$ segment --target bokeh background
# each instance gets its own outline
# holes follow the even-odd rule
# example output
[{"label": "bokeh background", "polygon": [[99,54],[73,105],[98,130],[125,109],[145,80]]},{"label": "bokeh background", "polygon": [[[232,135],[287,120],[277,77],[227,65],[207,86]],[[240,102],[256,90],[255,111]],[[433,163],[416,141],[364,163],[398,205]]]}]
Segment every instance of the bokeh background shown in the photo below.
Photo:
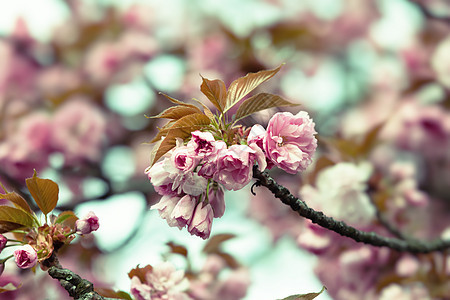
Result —
[{"label": "bokeh background", "polygon": [[[410,233],[429,237],[442,235],[447,225],[444,221],[430,230],[408,225],[411,218],[408,207],[414,206],[425,224],[436,209],[423,208],[433,199],[439,199],[440,218],[446,219],[450,166],[449,142],[450,138],[449,103],[450,71],[450,6],[447,1],[361,0],[174,0],[108,1],[17,0],[0,2],[0,180],[10,189],[26,193],[23,182],[36,169],[40,177],[54,179],[60,186],[59,210],[74,210],[80,217],[92,210],[99,216],[101,227],[91,238],[80,239],[60,255],[62,264],[99,284],[129,291],[130,283],[127,273],[134,267],[169,260],[182,269],[187,267],[186,259],[169,253],[168,241],[183,245],[189,252],[190,267],[199,270],[207,257],[201,251],[206,242],[166,224],[149,206],[159,200],[144,172],[149,163],[150,141],[163,123],[145,117],[157,114],[170,105],[160,92],[181,100],[206,99],[200,92],[201,77],[224,80],[226,84],[245,74],[284,65],[279,73],[259,90],[277,94],[299,105],[313,116],[320,139],[317,159],[327,152],[325,166],[368,161],[376,171],[353,176],[364,185],[357,191],[367,193],[370,178],[387,176],[383,170],[399,159],[411,164],[415,173],[405,190],[415,195],[397,194],[391,206],[378,204],[385,211],[392,211],[393,220]],[[214,222],[212,235],[227,233],[236,236],[223,244],[223,249],[248,270],[249,284],[245,299],[278,299],[293,294],[319,291],[324,284],[329,289],[317,299],[373,299],[381,298],[383,289],[391,283],[405,287],[402,280],[414,273],[402,273],[386,283],[387,271],[368,272],[381,261],[370,259],[346,269],[343,256],[348,251],[345,261],[382,255],[365,252],[353,244],[331,251],[320,243],[327,243],[306,229],[308,225],[262,188],[256,188],[257,196],[252,196],[248,189],[226,194],[226,214]],[[47,287],[39,299],[63,299],[64,295],[45,273],[21,273],[10,263],[0,279],[22,281],[24,286],[13,294],[0,294],[0,299],[26,299],[42,283]],[[394,146],[397,152],[384,152],[371,143],[364,159],[350,151],[377,126],[393,119],[408,125],[392,125],[383,136],[383,143]],[[313,179],[323,168],[315,165],[304,174],[288,177],[274,170],[274,175],[298,196],[301,185],[315,186]],[[338,192],[326,205],[339,207],[329,212],[338,219],[362,213],[359,204],[340,205]],[[244,120],[244,125],[265,124],[275,111],[270,110]],[[403,257],[396,254],[380,263],[392,266]],[[337,177],[353,178],[345,169]],[[371,278],[369,283],[360,283],[360,276]],[[396,145],[400,137],[415,137]],[[336,285],[351,294],[340,294]],[[376,191],[389,189],[375,184]],[[432,291],[430,285],[423,283],[424,290]],[[381,226],[370,213],[374,226]],[[443,269],[448,258],[442,255]],[[327,238],[338,244],[340,239]],[[419,120],[425,113],[428,120]]]}]

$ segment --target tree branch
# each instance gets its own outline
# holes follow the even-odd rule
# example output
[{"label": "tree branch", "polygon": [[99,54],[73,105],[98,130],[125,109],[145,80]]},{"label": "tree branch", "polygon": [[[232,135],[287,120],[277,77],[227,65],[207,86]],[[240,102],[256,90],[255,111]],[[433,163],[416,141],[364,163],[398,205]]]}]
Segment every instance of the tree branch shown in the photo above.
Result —
[{"label": "tree branch", "polygon": [[256,186],[264,186],[272,192],[276,198],[280,199],[285,204],[289,206],[300,215],[325,228],[333,231],[343,236],[349,237],[357,242],[360,242],[374,246],[381,247],[387,247],[401,252],[426,253],[445,250],[450,248],[450,241],[446,241],[439,239],[431,241],[423,241],[409,238],[405,239],[383,237],[374,232],[364,232],[352,227],[341,221],[337,221],[332,218],[325,215],[321,212],[308,207],[306,203],[292,195],[287,188],[280,185],[266,172],[260,172],[255,165],[253,169],[253,177],[257,179]]},{"label": "tree branch", "polygon": [[70,270],[62,268],[56,255],[57,250],[62,246],[60,245],[55,245],[55,248],[51,256],[46,260],[42,262],[43,266],[48,268],[48,274],[53,278],[59,280],[61,285],[69,294],[69,295],[75,299],[86,300],[104,300],[105,298],[94,291],[93,283],[87,280],[82,278],[77,274]]}]

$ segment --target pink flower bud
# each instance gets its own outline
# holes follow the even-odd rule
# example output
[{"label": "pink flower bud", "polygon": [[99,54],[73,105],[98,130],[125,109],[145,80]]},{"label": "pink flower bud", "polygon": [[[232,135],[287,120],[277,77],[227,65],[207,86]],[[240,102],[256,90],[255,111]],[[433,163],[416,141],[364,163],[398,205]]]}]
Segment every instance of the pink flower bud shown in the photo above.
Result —
[{"label": "pink flower bud", "polygon": [[180,229],[187,225],[190,221],[193,215],[197,199],[188,195],[184,195],[178,202],[175,206],[172,212],[171,217],[176,220]]},{"label": "pink flower bud", "polygon": [[37,262],[37,253],[35,249],[31,246],[28,244],[25,245],[20,247],[14,251],[15,262],[19,268],[26,269],[31,268],[35,266]]},{"label": "pink flower bud", "polygon": [[82,219],[77,220],[75,224],[76,228],[76,233],[80,234],[81,235],[88,234],[92,232],[97,230],[99,227],[99,220],[97,216],[91,211]]},{"label": "pink flower bud", "polygon": [[222,187],[218,184],[214,184],[211,189],[208,196],[209,200],[210,205],[211,204],[214,214],[214,218],[219,218],[223,216],[225,209],[224,191]]},{"label": "pink flower bud", "polygon": [[4,236],[0,234],[0,254],[5,247],[7,242],[7,238]]},{"label": "pink flower bud", "polygon": [[188,230],[192,235],[196,235],[204,239],[209,238],[211,230],[213,217],[213,212],[212,208],[210,204],[203,205],[203,203],[199,203],[196,208],[191,222],[189,225]]}]

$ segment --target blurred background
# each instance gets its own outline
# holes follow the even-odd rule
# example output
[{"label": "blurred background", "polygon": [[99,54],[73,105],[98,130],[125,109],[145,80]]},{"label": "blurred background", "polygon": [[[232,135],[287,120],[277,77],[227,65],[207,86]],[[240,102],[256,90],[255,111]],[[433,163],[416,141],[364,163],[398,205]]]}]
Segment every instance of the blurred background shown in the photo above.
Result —
[{"label": "blurred background", "polygon": [[[426,238],[443,236],[447,227],[450,168],[450,96],[450,6],[447,1],[391,0],[227,0],[143,0],[139,1],[15,0],[0,3],[0,179],[7,188],[26,194],[25,181],[36,169],[40,177],[55,180],[61,189],[58,210],[74,210],[79,217],[93,210],[100,219],[100,229],[90,238],[83,238],[61,252],[61,264],[99,285],[129,291],[130,281],[127,273],[135,267],[169,260],[179,268],[200,272],[208,256],[202,249],[207,242],[167,225],[150,206],[160,200],[144,173],[149,164],[150,142],[163,122],[145,117],[157,114],[171,105],[159,92],[181,100],[206,99],[200,92],[201,77],[223,80],[226,84],[248,73],[284,65],[277,75],[259,88],[301,105],[314,119],[319,138],[319,148],[316,163],[304,174],[289,177],[273,170],[273,176],[312,206],[318,198],[316,207],[359,228],[392,235],[374,213],[385,213],[396,225],[409,234]],[[323,285],[329,289],[317,299],[392,299],[398,295],[425,295],[423,299],[440,299],[450,290],[446,283],[435,287],[424,279],[432,270],[443,269],[440,279],[447,282],[447,256],[413,257],[360,245],[317,231],[260,187],[253,197],[248,189],[226,193],[226,215],[214,221],[212,235],[229,234],[235,236],[222,244],[222,250],[236,260],[221,275],[224,279],[238,269],[245,270],[245,299],[278,299],[294,294],[320,291]],[[2,282],[22,282],[23,286],[17,291],[0,295],[0,299],[66,299],[65,293],[43,272],[20,272],[10,263],[0,278]],[[328,185],[317,182],[324,171],[343,163],[351,164],[351,168],[370,164],[369,171],[355,174],[344,168],[329,179]],[[274,109],[243,120],[246,127],[256,123],[266,125]],[[188,260],[171,252],[168,241],[188,249]],[[42,283],[49,287],[36,298],[28,298]],[[322,186],[329,186],[336,194],[318,197]],[[360,194],[375,200],[375,204],[359,199]],[[334,184],[340,176],[349,182]],[[408,182],[398,186],[399,180],[407,177]],[[392,170],[390,166],[399,161],[403,163]],[[368,217],[364,221],[354,215]]]}]

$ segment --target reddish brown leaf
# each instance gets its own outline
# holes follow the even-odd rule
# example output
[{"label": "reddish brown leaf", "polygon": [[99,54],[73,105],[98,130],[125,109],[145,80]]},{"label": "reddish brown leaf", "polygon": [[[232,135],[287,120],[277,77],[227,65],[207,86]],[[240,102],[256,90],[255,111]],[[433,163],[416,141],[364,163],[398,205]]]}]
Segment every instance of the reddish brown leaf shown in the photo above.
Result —
[{"label": "reddish brown leaf", "polygon": [[203,252],[210,254],[211,253],[216,253],[220,252],[220,247],[222,243],[226,241],[235,237],[235,235],[233,234],[218,234],[210,238],[206,244],[203,249]]},{"label": "reddish brown leaf", "polygon": [[226,97],[227,95],[225,83],[221,80],[209,80],[205,78],[201,77],[203,81],[201,85],[201,89],[202,93],[206,95],[206,96],[220,112],[223,112],[226,104]]},{"label": "reddish brown leaf", "polygon": [[33,177],[26,179],[26,184],[30,192],[37,204],[40,209],[45,215],[52,211],[56,206],[58,199],[59,188],[57,184],[51,180],[47,179],[40,179],[37,175],[35,170]]},{"label": "reddish brown leaf", "polygon": [[159,141],[162,137],[166,136],[171,126],[178,120],[171,120],[161,128],[158,128],[158,131],[157,135],[149,142],[152,143]]},{"label": "reddish brown leaf", "polygon": [[107,298],[118,299],[132,300],[133,299],[130,294],[127,293],[123,291],[116,291],[112,289],[108,288],[96,287],[94,290],[100,295]]},{"label": "reddish brown leaf", "polygon": [[320,292],[314,293],[302,294],[292,295],[282,299],[280,300],[310,300],[314,299],[318,296],[325,290],[326,290],[325,285]]},{"label": "reddish brown leaf", "polygon": [[177,121],[168,129],[167,134],[155,150],[155,154],[151,158],[151,166],[157,161],[166,153],[176,146],[176,139],[181,137],[182,141],[191,136],[191,132],[200,129],[205,126],[210,124],[210,120],[207,116],[203,114],[196,113],[194,114],[188,115],[182,118]]},{"label": "reddish brown leaf", "polygon": [[220,252],[214,253],[219,256],[224,260],[228,267],[229,267],[232,269],[236,269],[240,267],[241,266],[235,258],[229,254],[222,252]]},{"label": "reddish brown leaf", "polygon": [[0,221],[3,222],[7,222],[19,224],[23,226],[30,227],[34,227],[32,226],[36,225],[35,220],[29,213],[25,212],[21,209],[9,206],[0,206]]},{"label": "reddish brown leaf", "polygon": [[145,266],[144,268],[140,268],[139,265],[137,267],[131,270],[128,274],[129,278],[131,279],[135,276],[136,276],[140,279],[141,283],[145,283],[146,281],[146,275],[147,273],[152,271],[153,267],[150,265]]},{"label": "reddish brown leaf", "polygon": [[365,136],[359,148],[361,154],[368,154],[373,147],[374,147],[378,140],[378,135],[380,131],[381,131],[385,123],[380,123],[369,131]]},{"label": "reddish brown leaf", "polygon": [[268,70],[262,71],[255,73],[250,73],[243,77],[239,78],[232,82],[228,89],[226,97],[226,102],[225,111],[229,110],[232,107],[240,100],[262,83],[273,77],[281,68],[281,64],[278,68],[272,70]]},{"label": "reddish brown leaf", "polygon": [[15,192],[9,192],[11,193],[1,194],[0,195],[0,199],[4,199],[8,200],[13,203],[15,207],[19,208],[26,212],[27,212],[32,215],[34,215],[33,211],[31,209],[25,199],[20,195]]},{"label": "reddish brown leaf", "polygon": [[335,163],[330,159],[326,156],[322,156],[316,161],[314,170],[309,174],[308,179],[308,180],[310,184],[314,184],[317,176],[319,172],[323,170],[325,168],[334,165]]},{"label": "reddish brown leaf", "polygon": [[260,93],[245,100],[239,107],[236,113],[235,119],[236,121],[254,113],[266,109],[275,107],[292,106],[296,106],[300,104],[295,104],[283,99],[280,96],[267,93]]},{"label": "reddish brown leaf", "polygon": [[208,107],[198,100],[194,98],[193,100],[194,100],[200,104],[203,108],[203,111],[206,116],[211,120],[214,120],[214,115]]},{"label": "reddish brown leaf", "polygon": [[170,247],[171,251],[170,252],[175,254],[179,254],[185,257],[187,257],[187,255],[188,253],[186,248],[180,245],[174,244],[173,242],[169,242],[166,244]]},{"label": "reddish brown leaf", "polygon": [[151,118],[158,118],[175,119],[179,119],[187,115],[197,113],[202,113],[200,109],[196,107],[183,106],[179,105],[177,106],[173,106],[168,108],[159,114]]},{"label": "reddish brown leaf", "polygon": [[181,101],[171,97],[163,93],[159,93],[162,95],[167,98],[167,99],[173,103],[181,106],[194,108],[198,109],[195,105],[187,103]]},{"label": "reddish brown leaf", "polygon": [[20,228],[25,226],[20,224],[6,221],[0,221],[0,233],[4,233],[12,231]]}]

